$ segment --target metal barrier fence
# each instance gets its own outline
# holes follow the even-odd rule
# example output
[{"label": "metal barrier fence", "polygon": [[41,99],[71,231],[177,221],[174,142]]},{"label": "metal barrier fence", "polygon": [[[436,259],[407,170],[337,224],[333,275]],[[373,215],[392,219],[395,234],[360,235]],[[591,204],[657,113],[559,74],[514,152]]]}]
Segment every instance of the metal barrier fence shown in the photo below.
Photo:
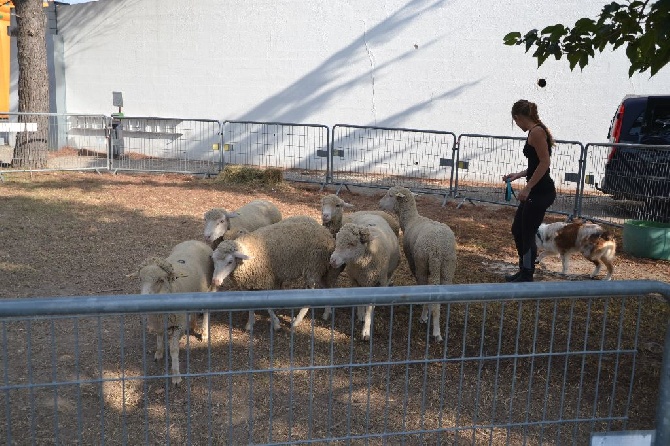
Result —
[{"label": "metal barrier fence", "polygon": [[333,127],[332,166],[332,183],[342,186],[354,185],[387,188],[393,186],[402,186],[418,191],[449,195],[451,191],[456,135],[450,132],[412,129],[373,127],[338,124]]},{"label": "metal barrier fence", "polygon": [[[663,362],[659,373],[643,361],[644,342],[664,343],[663,339],[649,339],[647,318],[664,314],[659,323],[666,324],[670,284],[651,281],[594,281],[399,287],[176,294],[160,296],[128,295],[0,300],[2,356],[0,435],[7,443],[106,444],[314,444],[327,442],[389,444],[588,444],[592,434],[655,429],[655,446],[670,444],[670,331],[666,332]],[[212,310],[209,339],[202,344],[189,337],[182,339],[180,369],[183,381],[174,388],[166,360],[152,363],[155,339],[146,335],[140,314],[178,311],[195,313],[204,309]],[[257,320],[255,333],[243,331],[247,310],[261,310],[269,307],[294,309],[278,313],[287,329],[275,333]],[[418,324],[419,304],[441,302],[443,343],[430,342],[427,328]],[[313,316],[293,331],[288,330],[292,313],[302,306],[322,307],[337,302],[336,317],[326,323]],[[360,343],[351,305],[376,304],[371,340]]]},{"label": "metal barrier fence", "polygon": [[[457,153],[458,159],[455,186],[455,197],[467,200],[512,205],[516,206],[516,200],[509,202],[505,201],[505,185],[502,179],[504,174],[526,170],[527,162],[523,154],[523,148],[527,138],[471,134],[459,135]],[[570,216],[577,216],[578,195],[582,177],[580,164],[582,159],[583,146],[580,142],[558,140],[552,150],[551,175],[555,182],[557,193],[556,201],[547,211]]]},{"label": "metal barrier fence", "polygon": [[[38,113],[16,113],[2,112],[3,119],[0,120],[0,161],[5,169],[18,164],[14,158],[14,150],[17,145],[21,145],[22,141],[39,141],[46,144],[47,153],[43,163],[44,167],[37,170],[88,170],[107,169],[109,165],[107,135],[107,117],[100,115],[89,115]],[[30,157],[39,155],[32,153]]]},{"label": "metal barrier fence", "polygon": [[223,150],[222,157],[224,166],[229,164],[262,168],[273,168],[282,169],[285,180],[326,184],[330,170],[330,135],[328,126],[315,124],[298,124],[271,122],[226,121],[223,124]]},{"label": "metal barrier fence", "polygon": [[620,226],[628,219],[663,221],[670,221],[670,146],[619,144],[598,144],[588,143],[585,148],[585,170],[579,197],[579,215],[598,221]]},{"label": "metal barrier fence", "polygon": [[[338,185],[338,190],[349,185],[386,188],[400,184],[417,192],[434,193],[463,200],[488,202],[505,205],[516,205],[516,201],[505,202],[502,175],[522,170],[527,166],[522,150],[526,138],[473,134],[456,135],[450,132],[337,124],[330,130],[326,125],[239,121],[230,121],[145,117],[107,117],[100,115],[68,115],[33,113],[2,113],[0,121],[0,169],[0,173],[28,169],[14,168],[14,149],[22,140],[44,142],[48,148],[43,168],[30,170],[124,170],[190,173],[216,175],[228,164],[264,168],[281,168],[286,180]],[[627,218],[670,222],[670,146],[659,146],[603,143],[583,145],[579,142],[558,140],[553,148],[551,173],[557,187],[557,198],[548,212],[589,219],[620,227]]]},{"label": "metal barrier fence", "polygon": [[221,168],[220,149],[222,141],[221,123],[215,120],[145,117],[116,117],[111,120],[110,133],[110,150],[113,159],[110,167],[112,170],[173,172],[217,175]]}]

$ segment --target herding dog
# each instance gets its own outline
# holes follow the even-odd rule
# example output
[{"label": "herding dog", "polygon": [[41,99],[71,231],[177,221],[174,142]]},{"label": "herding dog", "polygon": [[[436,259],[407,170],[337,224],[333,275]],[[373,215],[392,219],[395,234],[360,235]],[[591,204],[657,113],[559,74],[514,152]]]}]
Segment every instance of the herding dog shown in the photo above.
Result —
[{"label": "herding dog", "polygon": [[536,245],[541,252],[536,261],[538,264],[545,256],[556,255],[561,257],[563,267],[562,274],[567,274],[569,260],[572,253],[579,252],[588,260],[595,264],[595,270],[590,274],[592,278],[598,275],[602,264],[606,266],[607,274],[603,280],[610,280],[614,269],[612,262],[616,251],[616,243],[613,235],[595,223],[575,222],[571,223],[558,222],[547,224],[541,224],[536,234]]}]

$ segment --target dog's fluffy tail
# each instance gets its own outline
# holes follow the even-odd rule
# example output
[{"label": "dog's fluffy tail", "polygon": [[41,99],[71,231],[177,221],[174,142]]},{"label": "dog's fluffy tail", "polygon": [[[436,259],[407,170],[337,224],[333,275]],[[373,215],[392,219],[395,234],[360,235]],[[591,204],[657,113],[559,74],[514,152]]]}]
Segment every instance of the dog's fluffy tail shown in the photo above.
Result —
[{"label": "dog's fluffy tail", "polygon": [[609,241],[615,241],[615,237],[614,236],[611,232],[604,230],[603,231],[599,231],[589,235],[588,240],[589,242],[595,244],[600,238],[600,240]]},{"label": "dog's fluffy tail", "polygon": [[610,241],[614,241],[615,239],[614,235],[611,232],[607,231],[603,231],[600,236],[603,240]]}]

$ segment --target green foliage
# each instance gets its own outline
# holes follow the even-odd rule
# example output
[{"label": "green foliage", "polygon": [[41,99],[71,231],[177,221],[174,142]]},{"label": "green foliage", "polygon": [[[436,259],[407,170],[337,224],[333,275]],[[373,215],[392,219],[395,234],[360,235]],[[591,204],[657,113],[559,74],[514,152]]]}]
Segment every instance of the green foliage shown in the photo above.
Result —
[{"label": "green foliage", "polygon": [[534,47],[533,57],[537,59],[539,68],[551,55],[558,61],[565,55],[572,71],[578,65],[582,70],[595,55],[596,51],[601,52],[610,46],[615,50],[624,47],[630,63],[629,76],[637,72],[641,73],[649,70],[652,77],[670,61],[670,0],[643,1],[629,0],[623,3],[612,2],[604,6],[597,20],[589,18],[580,18],[571,28],[560,24],[545,27],[540,31],[533,29],[523,35],[519,32],[510,32],[502,39],[505,45],[524,45],[526,53]]}]

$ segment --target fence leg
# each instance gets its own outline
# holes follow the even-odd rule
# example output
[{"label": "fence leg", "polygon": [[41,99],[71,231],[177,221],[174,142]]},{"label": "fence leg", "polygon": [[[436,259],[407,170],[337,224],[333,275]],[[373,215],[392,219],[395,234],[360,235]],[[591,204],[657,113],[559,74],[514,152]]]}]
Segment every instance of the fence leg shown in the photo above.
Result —
[{"label": "fence leg", "polygon": [[666,329],[666,333],[660,377],[658,403],[656,413],[656,428],[654,446],[664,446],[670,444],[670,322],[668,322]]}]

